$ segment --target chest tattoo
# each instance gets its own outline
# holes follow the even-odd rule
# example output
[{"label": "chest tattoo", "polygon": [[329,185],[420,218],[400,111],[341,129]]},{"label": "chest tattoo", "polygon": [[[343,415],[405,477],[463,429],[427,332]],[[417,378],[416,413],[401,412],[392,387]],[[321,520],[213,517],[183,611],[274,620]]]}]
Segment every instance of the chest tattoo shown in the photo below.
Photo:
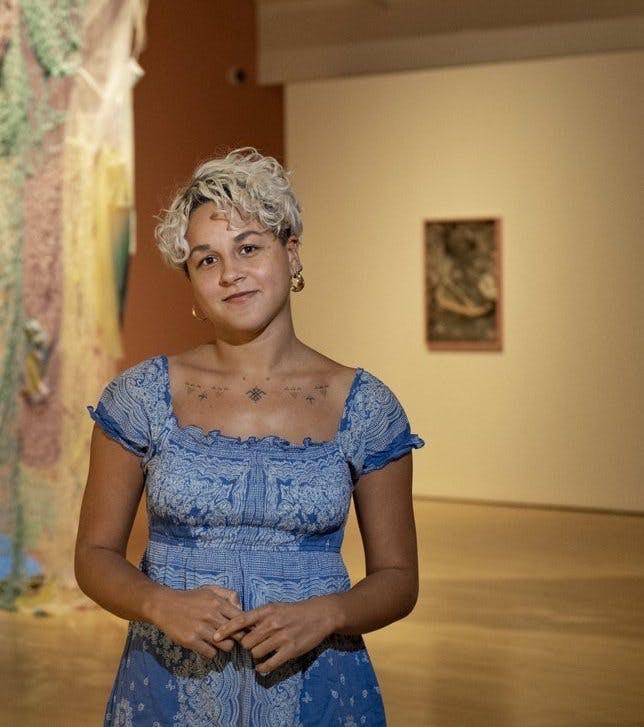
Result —
[{"label": "chest tattoo", "polygon": [[[189,396],[194,394],[198,400],[208,400],[209,394],[217,398],[222,397],[225,392],[230,391],[230,387],[222,385],[204,386],[194,382],[185,382],[185,388]],[[304,400],[311,404],[315,402],[319,394],[326,399],[329,384],[318,384],[313,387],[313,393],[307,393],[303,395]],[[257,385],[255,385],[245,392],[245,396],[253,402],[256,403],[270,394]],[[303,394],[303,387],[299,386],[287,386],[282,389],[295,399]]]},{"label": "chest tattoo", "polygon": [[255,386],[246,392],[246,394],[254,403],[262,399],[262,397],[266,396],[266,392],[257,386]]},{"label": "chest tattoo", "polygon": [[190,394],[196,393],[198,399],[203,400],[209,398],[206,389],[212,393],[218,398],[222,396],[224,392],[229,390],[229,387],[219,385],[207,387],[204,387],[199,384],[187,382],[185,384],[186,391]]}]

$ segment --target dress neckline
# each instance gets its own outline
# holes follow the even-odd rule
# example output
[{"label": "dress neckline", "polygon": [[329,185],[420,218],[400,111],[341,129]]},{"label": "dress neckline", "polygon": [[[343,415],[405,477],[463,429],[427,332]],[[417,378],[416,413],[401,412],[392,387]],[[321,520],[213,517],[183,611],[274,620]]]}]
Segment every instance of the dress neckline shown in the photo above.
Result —
[{"label": "dress neckline", "polygon": [[242,445],[248,445],[256,443],[275,444],[287,449],[303,449],[309,447],[321,447],[335,445],[348,416],[349,406],[357,390],[359,380],[364,370],[361,366],[356,368],[349,390],[345,399],[339,423],[332,439],[319,441],[306,436],[301,443],[292,442],[276,434],[244,437],[224,434],[221,429],[212,429],[207,431],[196,425],[190,424],[183,426],[179,423],[173,405],[169,372],[169,362],[166,354],[160,354],[163,372],[163,392],[167,410],[167,415],[174,428],[179,432],[190,433],[205,441],[216,439]]}]

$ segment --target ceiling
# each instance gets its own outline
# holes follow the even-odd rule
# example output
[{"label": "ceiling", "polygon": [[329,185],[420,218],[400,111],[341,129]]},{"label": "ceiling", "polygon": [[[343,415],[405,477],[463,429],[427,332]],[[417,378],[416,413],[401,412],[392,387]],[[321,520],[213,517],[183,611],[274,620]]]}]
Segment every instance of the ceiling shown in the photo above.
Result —
[{"label": "ceiling", "polygon": [[438,66],[584,53],[642,49],[644,45],[644,0],[255,0],[258,27],[260,82],[271,83]]}]

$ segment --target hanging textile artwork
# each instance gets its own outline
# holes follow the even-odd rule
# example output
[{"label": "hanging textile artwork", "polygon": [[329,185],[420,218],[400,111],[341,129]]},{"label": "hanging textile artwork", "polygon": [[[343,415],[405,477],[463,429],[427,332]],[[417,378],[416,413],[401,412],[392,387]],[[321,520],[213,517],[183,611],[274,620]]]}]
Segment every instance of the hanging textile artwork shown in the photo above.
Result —
[{"label": "hanging textile artwork", "polygon": [[146,0],[3,0],[0,18],[0,608],[45,614],[90,605],[78,588],[73,574],[74,546],[80,503],[86,479],[91,428],[87,427],[85,405],[115,372],[115,363],[123,354],[120,331],[129,257],[134,251],[132,88],[143,73],[136,60],[143,46]]}]

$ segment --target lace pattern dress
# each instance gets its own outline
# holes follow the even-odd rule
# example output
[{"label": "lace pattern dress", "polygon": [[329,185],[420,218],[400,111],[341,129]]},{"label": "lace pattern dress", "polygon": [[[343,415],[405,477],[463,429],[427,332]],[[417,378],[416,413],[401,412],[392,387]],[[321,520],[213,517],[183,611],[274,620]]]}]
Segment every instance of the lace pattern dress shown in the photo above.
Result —
[{"label": "lace pattern dress", "polygon": [[[395,395],[381,380],[363,368],[356,369],[335,437],[330,441],[292,443],[277,435],[242,438],[179,424],[172,407],[167,357],[163,354],[145,360],[119,374],[106,385],[95,408],[87,406],[90,416],[109,436],[142,459],[150,540],[137,568],[153,580],[176,589],[190,589],[212,583],[238,591],[244,611],[275,601],[293,602],[352,588],[340,550],[354,486],[360,477],[426,443],[411,431],[407,416]],[[104,726],[187,727],[303,727],[335,725],[342,727],[387,725],[378,681],[362,636],[333,633],[312,650],[263,675],[256,671],[252,655],[237,642],[230,653],[219,651],[210,660],[170,640],[159,628],[147,622],[130,621],[123,651],[105,711]]]}]

